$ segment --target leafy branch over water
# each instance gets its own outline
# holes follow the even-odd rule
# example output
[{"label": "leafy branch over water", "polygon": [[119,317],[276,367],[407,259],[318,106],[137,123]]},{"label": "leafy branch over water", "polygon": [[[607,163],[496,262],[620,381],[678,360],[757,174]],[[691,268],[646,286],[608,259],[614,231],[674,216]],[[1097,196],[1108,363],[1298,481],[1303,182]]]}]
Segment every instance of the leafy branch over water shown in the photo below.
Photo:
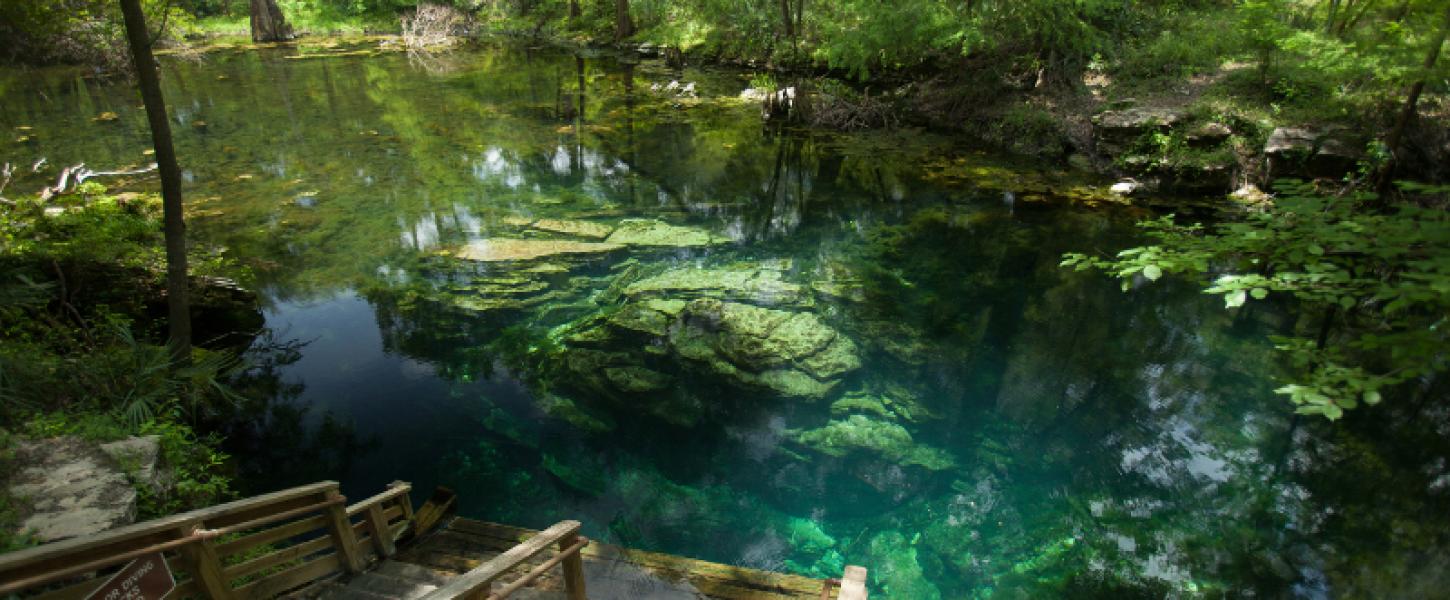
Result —
[{"label": "leafy branch over water", "polygon": [[1288,182],[1278,186],[1280,195],[1270,206],[1248,213],[1245,218],[1211,226],[1178,223],[1172,215],[1138,223],[1142,231],[1157,243],[1125,250],[1110,258],[1068,253],[1061,265],[1079,270],[1100,270],[1122,280],[1125,292],[1138,283],[1155,281],[1170,273],[1208,279],[1204,292],[1221,296],[1229,309],[1247,310],[1249,300],[1267,301],[1273,296],[1292,298],[1294,312],[1302,318],[1290,334],[1272,338],[1294,370],[1293,380],[1275,391],[1292,399],[1299,413],[1339,419],[1347,409],[1379,403],[1385,391],[1409,392],[1407,382],[1436,375],[1447,368],[1445,325],[1450,314],[1450,215],[1441,208],[1450,188],[1403,184],[1404,191],[1433,199],[1427,203],[1395,202],[1378,211],[1374,194],[1358,193],[1334,197],[1318,194],[1307,184]]}]

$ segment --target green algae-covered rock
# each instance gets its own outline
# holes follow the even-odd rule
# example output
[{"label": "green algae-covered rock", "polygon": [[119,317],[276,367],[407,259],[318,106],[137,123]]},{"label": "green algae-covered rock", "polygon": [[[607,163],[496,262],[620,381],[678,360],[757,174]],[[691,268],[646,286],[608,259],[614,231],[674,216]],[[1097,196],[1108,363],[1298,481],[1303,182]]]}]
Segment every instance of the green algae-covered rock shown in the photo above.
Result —
[{"label": "green algae-covered rock", "polygon": [[613,227],[603,224],[589,221],[558,219],[541,219],[531,224],[532,228],[553,233],[593,239],[603,239],[609,236],[613,231]]},{"label": "green algae-covered rock", "polygon": [[869,542],[867,550],[870,578],[882,589],[884,597],[891,600],[940,600],[942,594],[927,578],[918,560],[917,547],[899,531],[889,530],[877,534]]},{"label": "green algae-covered rock", "polygon": [[892,420],[896,416],[887,408],[881,397],[858,392],[854,392],[845,395],[833,403],[830,408],[832,415],[839,416],[854,414],[861,414],[872,415]]},{"label": "green algae-covered rock", "polygon": [[764,386],[790,397],[820,398],[829,393],[842,376],[861,367],[854,344],[810,313],[796,313],[710,299],[700,299],[688,303],[681,314],[680,325],[671,329],[670,343],[680,357],[706,364],[716,373],[749,385]]},{"label": "green algae-covered rock", "polygon": [[889,420],[900,420],[908,422],[915,422],[936,417],[932,413],[918,403],[914,394],[904,389],[892,389],[898,386],[888,386],[888,393],[876,394],[865,391],[855,391],[846,394],[830,406],[833,417],[854,414],[874,415]]},{"label": "green algae-covered rock", "polygon": [[796,550],[814,553],[821,553],[831,549],[836,545],[836,540],[832,537],[825,533],[818,522],[810,519],[792,517],[787,520],[787,530],[788,540]]},{"label": "green algae-covered rock", "polygon": [[539,394],[538,405],[549,416],[563,420],[582,430],[598,433],[608,432],[615,428],[615,424],[605,416],[597,415],[583,409],[571,399],[549,393]]},{"label": "green algae-covered rock", "polygon": [[647,301],[629,304],[609,316],[607,321],[610,326],[620,329],[660,336],[666,335],[669,327],[685,306],[684,301],[658,300]]},{"label": "green algae-covered rock", "polygon": [[501,238],[492,238],[472,242],[458,249],[451,254],[457,258],[479,262],[501,262],[528,261],[543,258],[570,255],[597,255],[609,253],[624,247],[617,243],[593,242],[582,242],[558,240]]},{"label": "green algae-covered rock", "polygon": [[854,414],[842,420],[835,420],[820,428],[796,433],[796,441],[823,454],[840,457],[859,452],[869,452],[895,463],[905,466],[920,466],[930,470],[942,470],[952,468],[955,464],[951,456],[942,450],[916,444],[908,431],[899,425],[861,414]]},{"label": "green algae-covered rock", "polygon": [[634,282],[624,288],[624,294],[633,298],[659,298],[684,299],[709,298],[767,306],[794,307],[808,307],[811,303],[811,297],[802,286],[783,280],[782,270],[775,265],[756,263],[747,263],[728,267],[707,269],[689,268],[672,269],[661,274]]},{"label": "green algae-covered rock", "polygon": [[609,367],[604,369],[604,375],[616,388],[626,392],[640,393],[660,390],[666,388],[673,380],[671,376],[638,366],[625,366],[621,367]]},{"label": "green algae-covered rock", "polygon": [[691,227],[672,225],[659,220],[641,219],[626,219],[606,238],[606,243],[613,245],[655,246],[676,247],[699,247],[729,242],[727,238],[717,236],[705,230]]}]

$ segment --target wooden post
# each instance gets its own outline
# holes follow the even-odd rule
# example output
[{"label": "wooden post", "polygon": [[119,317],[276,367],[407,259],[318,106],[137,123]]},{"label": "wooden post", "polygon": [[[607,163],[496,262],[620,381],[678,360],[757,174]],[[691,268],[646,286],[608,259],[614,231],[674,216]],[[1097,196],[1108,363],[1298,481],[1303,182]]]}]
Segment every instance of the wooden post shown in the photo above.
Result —
[{"label": "wooden post", "polygon": [[381,504],[374,504],[368,508],[365,517],[376,548],[380,557],[385,559],[395,555],[395,545]]},{"label": "wooden post", "polygon": [[348,517],[344,497],[334,488],[326,492],[327,499],[335,503],[326,509],[330,533],[339,556],[343,567],[349,572],[358,573],[364,570],[356,539],[351,522]]},{"label": "wooden post", "polygon": [[[411,521],[414,517],[414,509],[411,500],[411,495],[410,493],[399,496],[398,501],[402,511],[402,519],[406,521]],[[398,487],[411,486],[406,482],[398,480],[387,485],[390,490]]]},{"label": "wooden post", "polygon": [[[582,552],[577,551],[564,559],[561,565],[564,578],[565,593],[568,600],[587,600],[584,577],[582,567]],[[561,538],[558,543],[559,552],[564,552],[576,543],[579,537],[576,531]]]},{"label": "wooden post", "polygon": [[866,587],[866,581],[867,571],[864,567],[848,565],[845,569],[841,582],[837,600],[867,600],[868,594]]},{"label": "wooden post", "polygon": [[[193,577],[204,594],[213,600],[230,600],[233,596],[229,586],[223,575],[219,558],[216,552],[214,543],[208,538],[180,547],[179,552],[187,563]],[[190,537],[203,528],[200,522],[181,528],[179,534],[184,537]]]}]

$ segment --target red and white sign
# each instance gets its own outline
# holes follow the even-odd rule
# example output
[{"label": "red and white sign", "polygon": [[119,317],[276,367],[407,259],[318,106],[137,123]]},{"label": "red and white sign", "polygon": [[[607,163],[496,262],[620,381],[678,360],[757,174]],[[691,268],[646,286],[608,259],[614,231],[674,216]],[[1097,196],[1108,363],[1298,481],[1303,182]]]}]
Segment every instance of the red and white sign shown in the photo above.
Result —
[{"label": "red and white sign", "polygon": [[137,558],[85,598],[88,600],[161,600],[176,587],[175,580],[163,555],[158,552]]}]

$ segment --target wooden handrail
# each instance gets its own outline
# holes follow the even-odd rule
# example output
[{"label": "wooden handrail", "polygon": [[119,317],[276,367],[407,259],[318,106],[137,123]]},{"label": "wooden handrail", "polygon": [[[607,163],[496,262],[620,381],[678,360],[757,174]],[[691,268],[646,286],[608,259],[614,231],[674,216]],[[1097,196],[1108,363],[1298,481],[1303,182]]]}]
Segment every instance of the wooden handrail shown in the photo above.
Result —
[{"label": "wooden handrail", "polygon": [[233,525],[216,529],[199,529],[193,535],[206,539],[211,539],[281,521],[300,515],[325,509],[345,502],[345,497],[337,496],[317,503],[259,518]]},{"label": "wooden handrail", "polygon": [[[264,589],[280,592],[340,570],[360,572],[371,557],[385,557],[393,554],[393,539],[413,517],[409,484],[395,481],[388,490],[348,507],[335,482],[324,481],[115,529],[95,535],[61,541],[0,556],[0,597],[117,565],[150,553],[176,551],[182,559],[178,568],[191,574],[190,590],[218,600],[247,597]],[[222,569],[221,558],[285,540],[308,540],[277,548],[242,565]],[[248,575],[267,567],[284,564],[295,566],[248,582],[233,590],[232,577]],[[85,581],[63,590],[65,597],[79,597],[100,581]],[[223,544],[215,543],[219,536],[250,531],[254,532]],[[359,547],[359,533],[369,533],[373,548]],[[330,549],[334,553],[312,558],[306,556]],[[354,525],[352,517],[362,514],[362,522]],[[268,529],[255,530],[279,522],[284,524]]]},{"label": "wooden handrail", "polygon": [[868,593],[866,587],[866,581],[867,571],[863,566],[847,565],[840,583],[840,589],[836,600],[868,600]]},{"label": "wooden handrail", "polygon": [[0,580],[7,578],[15,571],[32,569],[45,561],[62,557],[73,558],[75,554],[99,549],[136,540],[146,540],[150,544],[149,536],[164,536],[167,540],[175,538],[172,532],[187,525],[205,521],[228,526],[232,522],[221,522],[229,515],[248,513],[271,505],[322,493],[339,485],[334,481],[324,481],[189,512],[131,525],[90,536],[65,540],[14,552],[0,555]]},{"label": "wooden handrail", "polygon": [[536,580],[540,576],[560,563],[578,554],[591,541],[586,538],[580,537],[576,542],[563,549],[553,557],[534,568],[517,580],[509,584],[500,590],[489,595],[485,600],[501,600]]},{"label": "wooden handrail", "polygon": [[[589,541],[578,536],[581,525],[578,521],[562,521],[477,567],[455,578],[447,584],[423,596],[421,600],[451,600],[470,597],[489,586],[507,572],[548,549],[550,545],[559,544],[560,554],[524,576],[522,580],[526,584],[562,560],[565,564],[565,579],[566,593],[570,600],[585,600],[582,572],[582,562],[578,553]],[[500,592],[499,598],[505,597],[523,585],[510,585]]]},{"label": "wooden handrail", "polygon": [[395,482],[388,490],[380,493],[354,504],[349,505],[346,512],[349,517],[355,516],[367,510],[372,506],[379,505],[393,499],[411,492],[411,485],[405,483]]}]

